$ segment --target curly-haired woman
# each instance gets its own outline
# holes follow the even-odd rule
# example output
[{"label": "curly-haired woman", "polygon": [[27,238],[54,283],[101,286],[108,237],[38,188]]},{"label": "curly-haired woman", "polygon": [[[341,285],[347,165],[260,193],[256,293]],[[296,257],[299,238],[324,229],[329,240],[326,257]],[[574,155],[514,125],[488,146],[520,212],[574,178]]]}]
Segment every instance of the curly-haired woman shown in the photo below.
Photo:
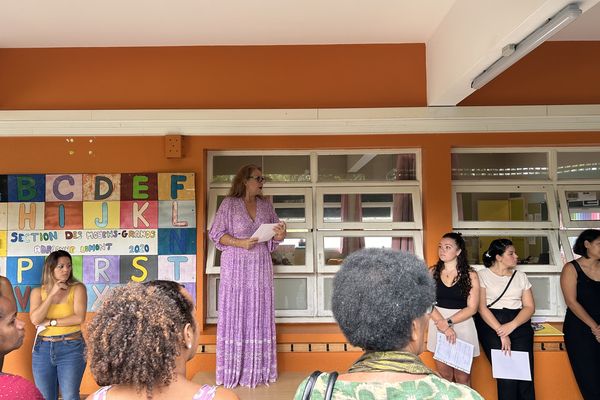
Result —
[{"label": "curly-haired woman", "polygon": [[[429,325],[427,348],[430,352],[435,352],[437,341],[437,333],[442,332],[450,343],[455,343],[457,338],[470,343],[474,346],[474,357],[479,356],[479,342],[473,316],[478,311],[479,301],[479,280],[477,274],[468,263],[465,241],[460,233],[450,232],[443,235],[438,246],[438,252],[439,260],[431,270],[436,284],[436,290],[437,304],[432,313]],[[470,386],[470,374],[454,368],[436,360],[436,369],[445,379]]]},{"label": "curly-haired woman", "polygon": [[[435,286],[425,264],[414,255],[386,249],[365,249],[353,253],[345,259],[333,282],[332,312],[346,338],[353,345],[366,351],[351,367],[347,373],[340,374],[332,389],[332,399],[338,400],[365,399],[445,399],[482,400],[481,396],[474,390],[464,385],[453,383],[441,378],[423,363],[418,355],[423,352],[425,332],[435,300]],[[313,398],[323,399],[327,390],[330,374],[320,374],[312,388]],[[303,399],[309,386],[306,378],[296,390],[295,400]]]},{"label": "curly-haired woman", "polygon": [[226,389],[197,384],[186,379],[186,362],[192,359],[196,352],[199,333],[195,320],[193,303],[189,295],[179,284],[169,281],[153,281],[144,284],[132,283],[113,289],[101,305],[89,326],[89,348],[88,355],[92,373],[98,384],[104,386],[89,397],[94,400],[129,399],[147,398],[159,400],[164,399],[225,400],[238,398],[235,394]]},{"label": "curly-haired woman", "polygon": [[35,383],[46,400],[58,399],[58,387],[64,400],[80,400],[79,390],[86,364],[85,355],[85,345],[81,331],[81,324],[85,321],[87,306],[87,294],[85,286],[74,278],[73,274],[72,257],[68,252],[61,250],[50,253],[46,258],[43,270],[41,287],[33,289],[31,293],[30,314],[30,319],[40,332],[35,343],[32,356],[32,366]]}]

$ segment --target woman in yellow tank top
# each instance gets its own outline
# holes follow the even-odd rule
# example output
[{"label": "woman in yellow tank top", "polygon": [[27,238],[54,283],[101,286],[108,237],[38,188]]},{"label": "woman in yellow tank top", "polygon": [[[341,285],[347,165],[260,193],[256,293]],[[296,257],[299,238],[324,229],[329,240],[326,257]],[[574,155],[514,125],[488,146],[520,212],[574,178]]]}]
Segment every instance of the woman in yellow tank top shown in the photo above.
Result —
[{"label": "woman in yellow tank top", "polygon": [[33,349],[32,364],[35,383],[46,400],[58,400],[59,387],[63,400],[80,400],[79,390],[86,364],[85,357],[85,345],[81,331],[81,325],[85,320],[87,305],[87,295],[85,286],[74,278],[72,268],[72,256],[66,251],[59,250],[49,254],[45,261],[42,277],[41,287],[33,289],[31,293],[30,314],[31,322],[38,327],[38,336]]}]

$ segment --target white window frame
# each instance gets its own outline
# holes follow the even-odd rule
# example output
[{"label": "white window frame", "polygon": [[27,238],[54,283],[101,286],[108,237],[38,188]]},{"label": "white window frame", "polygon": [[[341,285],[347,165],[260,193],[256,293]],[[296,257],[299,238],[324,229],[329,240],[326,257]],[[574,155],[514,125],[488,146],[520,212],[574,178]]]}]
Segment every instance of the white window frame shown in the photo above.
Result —
[{"label": "white window frame", "polygon": [[325,257],[324,242],[324,238],[328,236],[345,237],[363,237],[367,236],[374,237],[409,237],[413,239],[415,255],[422,259],[424,258],[423,253],[423,244],[422,233],[421,231],[395,230],[381,231],[383,230],[364,230],[358,231],[336,230],[323,230],[317,232],[317,271],[320,273],[335,273],[340,269],[340,265],[325,265],[324,262]]},{"label": "white window frame", "polygon": [[582,256],[574,253],[571,245],[570,244],[569,237],[572,236],[578,237],[585,229],[578,229],[576,230],[561,230],[559,233],[561,242],[563,245],[563,251],[565,259],[565,262],[569,262]]},{"label": "white window frame", "polygon": [[[316,228],[319,229],[422,229],[422,217],[420,188],[415,186],[390,187],[386,188],[379,187],[375,188],[369,187],[318,187],[316,190]],[[413,213],[413,222],[342,222],[326,223],[324,220],[324,196],[331,194],[410,194],[411,198]]]},{"label": "white window frame", "polygon": [[[310,229],[313,223],[312,218],[313,213],[312,206],[313,202],[312,197],[312,192],[311,188],[292,188],[273,187],[264,189],[264,196],[285,195],[305,195],[305,222],[290,222],[286,224],[288,229]],[[217,188],[208,190],[207,229],[209,230],[213,223],[217,210],[217,198],[220,196],[226,196],[229,190],[228,188]]]},{"label": "white window frame", "polygon": [[[282,182],[278,181],[266,183],[272,187],[306,187],[311,186],[315,179],[315,174],[312,163],[312,154],[310,151],[302,150],[269,150],[241,151],[228,150],[226,151],[209,151],[207,158],[207,181],[209,188],[229,188],[232,184],[229,182],[213,182],[213,160],[215,156],[255,156],[259,157],[264,156],[305,156],[309,158],[311,181],[293,182]],[[270,170],[264,173],[269,174]],[[260,155],[256,153],[260,151]]]},{"label": "white window frame", "polygon": [[560,275],[555,274],[533,273],[527,273],[528,279],[533,278],[548,278],[549,280],[550,306],[551,305],[550,309],[540,309],[538,304],[536,304],[535,316],[545,316],[550,321],[562,321],[563,319],[566,308],[559,282]]},{"label": "white window frame", "polygon": [[[557,213],[557,207],[554,192],[552,185],[506,184],[499,184],[496,181],[494,186],[489,185],[453,183],[452,192],[452,213],[453,225],[455,229],[463,229],[467,228],[476,229],[492,229],[490,228],[501,229],[513,228],[522,229],[558,229],[559,225]],[[548,211],[549,221],[460,221],[458,218],[458,204],[457,193],[544,193],[546,197]]]},{"label": "white window frame", "polygon": [[[314,275],[291,274],[281,275],[276,274],[273,279],[296,279],[301,278],[307,280],[307,310],[275,310],[276,323],[293,322],[309,322],[314,321],[314,317],[316,313],[315,306],[315,298],[314,294],[316,289],[316,279]],[[209,296],[207,296],[207,314],[206,323],[216,323],[218,318],[217,305],[218,299],[216,298],[217,290],[217,281],[220,275],[211,275],[207,277],[207,287]],[[304,317],[305,321],[301,321],[296,317]],[[323,322],[321,319],[315,322]]]},{"label": "white window frame", "polygon": [[548,178],[544,179],[525,179],[521,178],[505,179],[501,179],[459,180],[452,180],[453,184],[462,185],[472,185],[476,183],[486,186],[489,185],[521,184],[532,185],[548,185],[553,179],[553,171],[556,170],[553,156],[550,148],[513,147],[508,148],[455,148],[451,150],[451,154],[490,154],[490,156],[501,153],[505,154],[506,153],[545,153],[547,157]]},{"label": "white window frame", "polygon": [[[305,250],[306,256],[304,265],[273,265],[273,271],[277,274],[287,274],[310,273],[314,272],[313,253],[314,248],[313,243],[313,236],[311,232],[288,232],[287,238],[304,238],[306,244]],[[209,238],[208,242],[207,255],[207,261],[205,270],[206,274],[220,274],[220,266],[214,266],[217,249],[213,242]]]},{"label": "white window frame", "polygon": [[[313,179],[317,186],[351,186],[359,183],[363,186],[383,186],[387,184],[392,184],[395,186],[411,186],[415,185],[419,186],[422,179],[421,158],[421,149],[417,148],[404,148],[402,149],[381,149],[374,151],[372,149],[356,150],[335,150],[315,151],[314,164],[311,168]],[[319,172],[318,165],[318,158],[321,156],[333,155],[337,156],[342,155],[388,155],[390,154],[394,155],[415,154],[415,180],[396,180],[392,181],[386,180],[378,180],[354,181],[350,180],[344,181],[318,181]]]},{"label": "white window frame", "polygon": [[597,182],[599,178],[577,178],[559,179],[558,174],[558,153],[596,153],[594,152],[600,153],[600,147],[561,147],[559,148],[553,148],[551,151],[554,157],[554,161],[555,179],[558,184],[584,184],[587,182]]},{"label": "white window frame", "polygon": [[563,226],[566,228],[600,228],[600,221],[571,221],[570,219],[568,203],[566,199],[566,192],[579,191],[600,191],[600,185],[587,184],[567,185],[559,184],[557,187],[558,197],[559,195],[560,209]]},{"label": "white window frame", "polygon": [[[213,164],[215,156],[271,156],[294,155],[310,157],[310,181],[290,182],[268,181],[264,188],[264,195],[305,194],[305,202],[306,223],[288,223],[288,237],[303,237],[306,242],[306,265],[301,269],[297,266],[274,266],[275,279],[300,278],[307,279],[307,300],[308,310],[276,310],[276,322],[311,323],[322,323],[335,322],[330,313],[323,313],[324,302],[321,276],[315,265],[319,252],[314,244],[318,234],[315,207],[317,203],[316,194],[317,190],[328,188],[338,193],[411,193],[413,204],[414,222],[406,223],[356,223],[357,232],[343,231],[350,228],[339,223],[327,224],[324,234],[329,232],[336,236],[390,236],[411,237],[414,243],[415,253],[423,259],[422,207],[420,194],[422,170],[420,149],[412,148],[391,149],[315,150],[271,150],[209,151],[207,155],[207,230],[211,227],[217,210],[216,201],[218,195],[226,196],[231,184],[227,182],[213,182]],[[323,182],[318,182],[318,164],[319,156],[336,155],[354,155],[352,154],[369,155],[394,155],[415,154],[415,179],[392,181],[386,180]],[[207,238],[207,259],[206,263],[207,285],[207,310],[206,323],[217,323],[216,301],[216,283],[219,278],[220,268],[213,265],[216,252],[215,245]],[[332,276],[333,270],[322,277]],[[264,171],[267,175],[274,171]]]},{"label": "white window frame", "polygon": [[[562,268],[562,259],[560,254],[560,250],[558,242],[558,232],[553,230],[493,230],[459,230],[463,237],[492,237],[496,238],[511,237],[526,237],[537,236],[546,237],[548,241],[551,260],[555,264],[532,264],[534,265],[521,264],[517,266],[518,270],[528,273],[538,273],[547,274],[560,272]],[[472,266],[479,270],[484,264],[474,264]]]},{"label": "white window frame", "polygon": [[317,315],[321,317],[330,317],[334,322],[332,310],[327,310],[323,307],[325,306],[324,279],[333,279],[334,274],[320,274],[317,278],[318,301],[317,308]]}]

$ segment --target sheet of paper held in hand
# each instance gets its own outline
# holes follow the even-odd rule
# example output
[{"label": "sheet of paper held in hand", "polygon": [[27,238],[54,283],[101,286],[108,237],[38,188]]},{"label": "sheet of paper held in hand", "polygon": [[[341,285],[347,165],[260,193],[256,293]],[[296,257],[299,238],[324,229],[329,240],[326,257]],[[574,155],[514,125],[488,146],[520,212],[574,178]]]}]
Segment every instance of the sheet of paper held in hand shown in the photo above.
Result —
[{"label": "sheet of paper held in hand", "polygon": [[529,361],[529,356],[527,352],[519,351],[511,351],[510,356],[506,355],[500,350],[492,349],[491,352],[493,378],[508,379],[531,381],[531,377]]},{"label": "sheet of paper held in hand", "polygon": [[473,358],[474,346],[469,343],[457,338],[455,344],[451,344],[443,333],[437,331],[437,340],[435,352],[433,358],[445,364],[453,367],[466,373],[470,373]]},{"label": "sheet of paper held in hand", "polygon": [[251,237],[259,239],[258,240],[258,242],[264,242],[270,240],[275,234],[274,230],[273,230],[276,225],[277,227],[277,223],[272,223],[268,224],[261,224],[259,228],[253,233]]}]

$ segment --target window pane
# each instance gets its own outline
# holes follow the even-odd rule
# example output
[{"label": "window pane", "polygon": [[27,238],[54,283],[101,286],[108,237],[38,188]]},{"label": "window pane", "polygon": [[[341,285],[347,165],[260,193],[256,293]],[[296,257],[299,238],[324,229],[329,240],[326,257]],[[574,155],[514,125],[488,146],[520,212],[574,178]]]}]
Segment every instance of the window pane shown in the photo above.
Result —
[{"label": "window pane", "polygon": [[384,194],[328,194],[324,195],[324,222],[328,223],[351,222],[414,222],[412,203],[412,196],[410,193],[390,194],[382,193]]},{"label": "window pane", "polygon": [[[305,310],[308,308],[307,293],[307,278],[274,278],[275,304],[275,310]],[[218,299],[220,281],[220,277],[216,279],[216,298]],[[218,310],[218,300],[217,303],[217,312]]]},{"label": "window pane", "polygon": [[568,205],[568,213],[571,221],[600,221],[600,191],[596,190],[594,191],[566,191],[565,194]]},{"label": "window pane", "polygon": [[307,278],[274,278],[275,298],[275,310],[305,310],[308,308],[307,295]]},{"label": "window pane", "polygon": [[271,197],[267,195],[273,203],[276,212],[279,218],[287,222],[306,222],[305,195],[275,195]]},{"label": "window pane", "polygon": [[547,153],[452,153],[452,180],[495,180],[518,179],[548,179],[548,168]]},{"label": "window pane", "polygon": [[310,169],[310,155],[286,155],[284,156],[265,156],[263,172],[271,182],[311,182]]},{"label": "window pane", "polygon": [[213,156],[213,173],[212,182],[216,183],[223,182],[231,182],[237,172],[243,165],[254,164],[262,167],[262,157],[255,155],[241,155],[239,156]]},{"label": "window pane", "polygon": [[304,238],[286,238],[271,255],[273,263],[273,265],[285,265],[290,266],[294,265],[299,266],[304,266],[306,262],[306,242]]},{"label": "window pane", "polygon": [[538,310],[549,310],[552,308],[551,299],[556,294],[552,292],[551,287],[550,277],[540,277],[532,276],[528,274],[528,278],[532,286],[532,291],[536,308]]},{"label": "window pane", "polygon": [[239,169],[243,166],[249,164],[254,164],[261,167],[264,175],[270,182],[310,182],[310,155],[265,156],[234,156],[213,156],[213,172],[212,183],[231,182]]},{"label": "window pane", "polygon": [[600,152],[561,152],[563,151],[557,153],[557,176],[559,180],[572,179],[596,179],[600,178]]},{"label": "window pane", "polygon": [[360,249],[367,248],[387,248],[406,251],[414,253],[414,241],[412,237],[386,236],[369,236],[367,232],[365,235],[359,237],[327,236],[323,238],[324,242],[323,245],[324,249],[325,265],[340,265],[346,257],[351,253]]},{"label": "window pane", "polygon": [[318,155],[318,182],[353,181],[384,181],[407,180],[416,180],[416,154],[384,154],[367,153],[363,154],[331,155]]},{"label": "window pane", "polygon": [[500,237],[510,239],[513,243],[516,252],[518,256],[518,264],[523,265],[556,265],[555,261],[551,260],[549,240],[546,236],[508,236],[463,236],[465,240],[468,260],[470,265],[482,264],[482,254],[489,248],[489,244],[495,239]]},{"label": "window pane", "polygon": [[323,286],[324,306],[324,310],[326,310],[331,311],[332,307],[332,303],[333,281],[333,277],[324,277],[323,280]]},{"label": "window pane", "polygon": [[546,193],[525,193],[521,192],[511,193],[483,193],[479,192],[475,193],[463,193],[457,192],[458,217],[460,221],[537,221],[549,221],[548,211],[546,197]]}]

